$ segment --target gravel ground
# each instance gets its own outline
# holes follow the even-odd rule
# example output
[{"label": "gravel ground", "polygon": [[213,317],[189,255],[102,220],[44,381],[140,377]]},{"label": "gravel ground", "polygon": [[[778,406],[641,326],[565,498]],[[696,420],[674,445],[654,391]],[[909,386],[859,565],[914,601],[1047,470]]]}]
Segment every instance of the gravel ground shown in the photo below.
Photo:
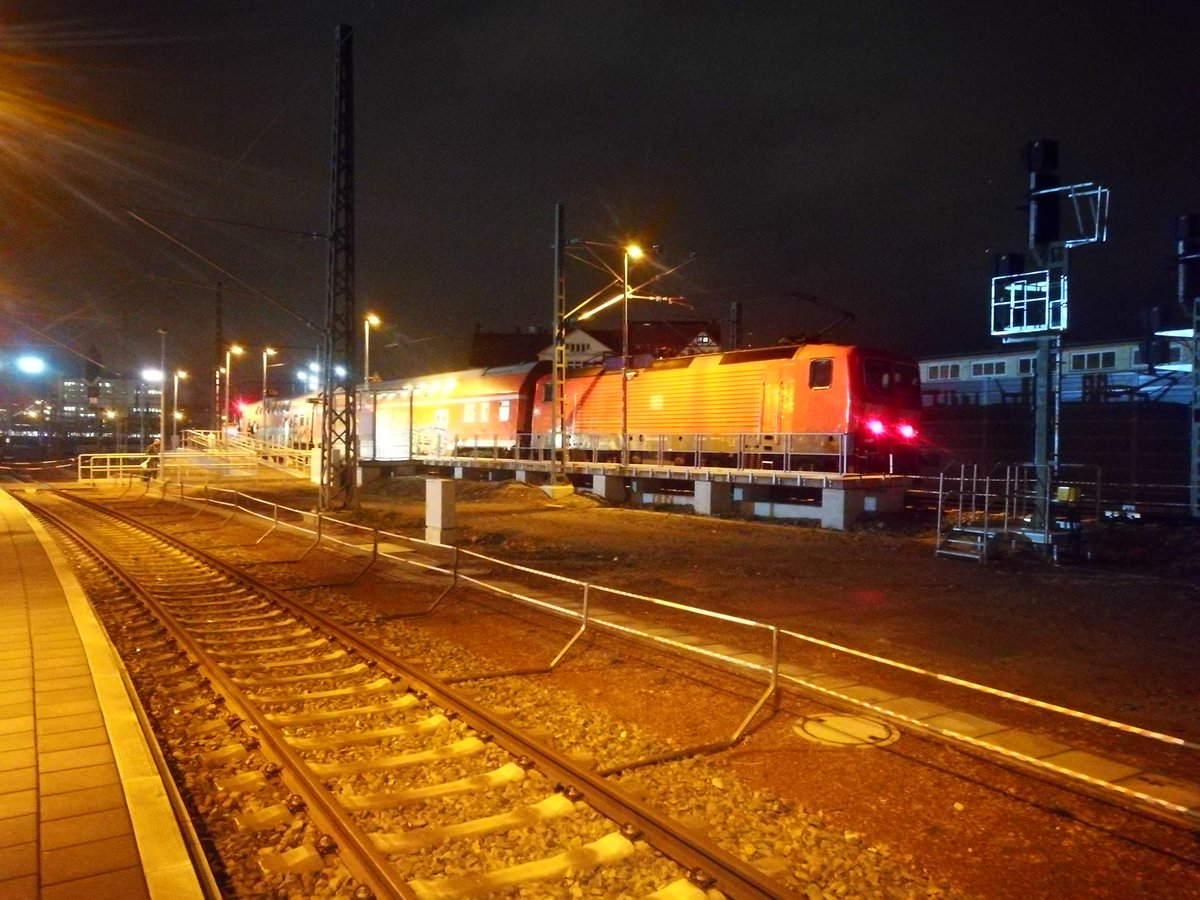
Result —
[{"label": "gravel ground", "polygon": [[[977,681],[1199,740],[1200,702],[1189,684],[1200,658],[1200,602],[1186,556],[1190,530],[1138,530],[1109,543],[1140,548],[1132,561],[1110,551],[1089,567],[1055,567],[1015,557],[988,568],[933,558],[931,533],[906,517],[846,534],[778,524],[748,523],[608,508],[585,496],[552,504],[537,490],[519,485],[459,483],[460,543],[491,555],[576,577],[758,619]],[[1200,896],[1200,867],[1193,838],[1082,801],[1071,793],[1035,785],[939,745],[919,747],[908,737],[883,753],[814,752],[798,756],[792,721],[817,709],[811,705],[772,719],[723,757],[638,770],[621,777],[633,785],[662,776],[666,783],[647,788],[695,829],[730,826],[722,842],[801,885],[809,896],[911,896],[942,893],[1002,898],[1038,896]],[[610,688],[613,659],[584,657],[584,664],[533,686],[535,693],[552,688],[565,699],[538,699],[541,721],[561,742],[598,761],[626,757],[617,750],[635,733],[646,748],[694,741],[706,722],[741,719],[746,702],[701,684],[624,665],[621,691]],[[469,644],[480,657],[461,672],[487,671],[520,665],[561,645],[542,628],[466,602],[426,623],[430,644],[405,637],[413,653],[441,667],[447,657],[435,640]],[[399,479],[376,486],[355,516],[364,523],[421,537],[421,480]],[[751,823],[694,806],[712,787],[769,822],[773,803],[791,820],[760,840]],[[363,608],[341,601],[347,618],[370,620],[397,588],[367,580],[347,591]],[[314,562],[275,570],[281,583],[307,583],[323,574]],[[287,505],[311,509],[315,492],[290,490],[274,494]],[[483,690],[513,689],[498,680]],[[697,768],[675,783],[676,771]]]},{"label": "gravel ground", "polygon": [[[1200,664],[1199,528],[1156,524],[1119,526],[1102,535],[1107,549],[1086,565],[1055,566],[1013,555],[986,567],[933,557],[933,532],[919,516],[894,517],[845,534],[771,523],[750,523],[613,508],[579,494],[554,504],[534,488],[515,484],[460,482],[458,488],[459,543],[493,556],[566,575],[764,621],[952,675],[1200,742],[1200,697],[1192,685]],[[844,751],[797,753],[791,717],[769,721],[724,762],[741,780],[821,819],[834,834],[849,835],[955,890],[986,897],[1073,896],[1200,896],[1200,860],[1193,836],[1081,800],[1076,795],[1004,772],[952,749],[907,738],[864,763]],[[592,692],[607,663],[555,678],[563,689],[661,736],[687,744],[715,722],[739,722],[746,704],[686,679],[670,691],[662,678],[626,669],[624,691]],[[505,618],[456,607],[437,617],[446,636],[467,638],[493,669],[530,664],[530,657],[552,655],[558,643],[542,640],[538,626],[524,623],[525,653],[487,634]],[[422,479],[396,479],[371,486],[356,517],[366,525],[422,536]],[[313,491],[277,493],[282,503],[310,509]],[[820,711],[813,705],[788,711],[796,717]]]}]

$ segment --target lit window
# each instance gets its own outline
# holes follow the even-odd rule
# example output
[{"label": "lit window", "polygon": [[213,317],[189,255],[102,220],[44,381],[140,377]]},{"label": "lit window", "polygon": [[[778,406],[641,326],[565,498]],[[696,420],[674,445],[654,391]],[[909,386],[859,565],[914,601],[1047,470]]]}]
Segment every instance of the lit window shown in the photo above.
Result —
[{"label": "lit window", "polygon": [[510,401],[506,400],[503,400],[498,402],[497,419],[500,422],[508,422],[510,414]]}]

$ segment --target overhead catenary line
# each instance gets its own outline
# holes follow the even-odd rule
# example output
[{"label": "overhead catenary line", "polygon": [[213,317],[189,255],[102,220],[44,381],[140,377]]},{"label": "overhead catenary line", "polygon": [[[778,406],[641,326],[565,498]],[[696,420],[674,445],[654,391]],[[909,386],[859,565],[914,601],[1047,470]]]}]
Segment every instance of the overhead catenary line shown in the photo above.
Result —
[{"label": "overhead catenary line", "polygon": [[320,328],[282,302],[250,284],[183,242],[130,209],[125,212],[137,221],[204,263],[253,293],[257,297],[267,302],[296,320],[312,331],[321,332]]},{"label": "overhead catenary line", "polygon": [[56,339],[50,335],[0,310],[0,316],[16,325],[25,329],[56,346],[102,369],[111,372],[115,377],[123,374],[100,362]]}]

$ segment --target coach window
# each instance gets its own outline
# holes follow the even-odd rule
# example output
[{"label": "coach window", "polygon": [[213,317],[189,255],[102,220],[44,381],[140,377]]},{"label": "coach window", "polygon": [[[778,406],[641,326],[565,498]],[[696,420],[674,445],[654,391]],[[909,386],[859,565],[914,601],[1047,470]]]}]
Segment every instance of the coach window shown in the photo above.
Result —
[{"label": "coach window", "polygon": [[466,403],[463,408],[463,415],[462,420],[464,424],[470,424],[476,422],[476,407],[474,403]]},{"label": "coach window", "polygon": [[1115,351],[1094,351],[1085,353],[1076,353],[1071,355],[1071,371],[1090,371],[1115,368],[1116,362]]},{"label": "coach window", "polygon": [[486,424],[489,420],[490,408],[490,402],[486,401],[482,401],[479,406],[479,421]]},{"label": "coach window", "polygon": [[509,421],[510,415],[510,401],[506,400],[498,401],[497,421],[503,423]]},{"label": "coach window", "polygon": [[998,361],[991,361],[980,363],[973,363],[971,373],[973,377],[983,377],[998,376],[1006,374],[1006,362],[1002,360]]},{"label": "coach window", "polygon": [[809,389],[817,389],[828,388],[832,385],[833,375],[833,360],[829,357],[810,360],[809,379]]}]

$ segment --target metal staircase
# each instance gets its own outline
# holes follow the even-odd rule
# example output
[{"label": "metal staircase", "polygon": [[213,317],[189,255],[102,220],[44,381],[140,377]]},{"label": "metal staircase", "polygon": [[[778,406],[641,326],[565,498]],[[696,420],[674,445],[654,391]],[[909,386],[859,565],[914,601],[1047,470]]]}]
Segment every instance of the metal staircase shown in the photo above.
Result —
[{"label": "metal staircase", "polygon": [[[1011,547],[1035,547],[1057,562],[1060,551],[1075,552],[1080,548],[1082,531],[1085,525],[1102,521],[1100,471],[1094,467],[1060,466],[1059,476],[1066,468],[1087,469],[1089,479],[1065,483],[1057,482],[1032,463],[993,468],[981,476],[977,465],[951,464],[939,476],[936,555],[963,558],[985,563],[1003,541]],[[1082,495],[1085,489],[1095,494],[1085,501]]]},{"label": "metal staircase", "polygon": [[993,501],[992,474],[981,476],[976,465],[958,464],[949,466],[940,473],[937,512],[937,542],[934,555],[970,559],[984,564],[987,560],[990,546],[999,532],[991,526],[991,509]]}]

